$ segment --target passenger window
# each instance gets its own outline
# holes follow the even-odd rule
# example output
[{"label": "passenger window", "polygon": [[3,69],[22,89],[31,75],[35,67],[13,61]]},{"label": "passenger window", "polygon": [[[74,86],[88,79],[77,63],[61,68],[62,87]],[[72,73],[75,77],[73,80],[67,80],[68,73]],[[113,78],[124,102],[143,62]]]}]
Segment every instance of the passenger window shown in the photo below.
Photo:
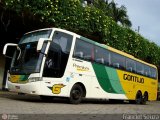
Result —
[{"label": "passenger window", "polygon": [[55,32],[54,36],[53,37],[53,42],[61,47],[62,52],[69,54],[72,42],[72,36],[64,33],[59,32]]},{"label": "passenger window", "polygon": [[94,56],[94,46],[91,44],[82,40],[77,38],[75,45],[74,56],[74,57],[79,58],[90,61],[92,61]]},{"label": "passenger window", "polygon": [[111,53],[111,65],[116,68],[118,68],[124,70],[125,68],[125,57],[124,57],[120,55],[115,53]]},{"label": "passenger window", "polygon": [[156,79],[157,77],[157,73],[155,68],[151,68],[151,78],[152,78]]},{"label": "passenger window", "polygon": [[144,65],[141,63],[137,62],[136,65],[136,72],[139,74],[144,75]]},{"label": "passenger window", "polygon": [[144,75],[150,77],[151,76],[150,67],[146,65],[144,65]]},{"label": "passenger window", "polygon": [[96,45],[95,50],[95,62],[106,65],[109,65],[110,64],[109,60],[110,58],[109,51],[104,49],[105,48],[97,47]]},{"label": "passenger window", "polygon": [[135,72],[136,70],[136,65],[135,61],[127,58],[126,61],[126,70],[130,72]]}]

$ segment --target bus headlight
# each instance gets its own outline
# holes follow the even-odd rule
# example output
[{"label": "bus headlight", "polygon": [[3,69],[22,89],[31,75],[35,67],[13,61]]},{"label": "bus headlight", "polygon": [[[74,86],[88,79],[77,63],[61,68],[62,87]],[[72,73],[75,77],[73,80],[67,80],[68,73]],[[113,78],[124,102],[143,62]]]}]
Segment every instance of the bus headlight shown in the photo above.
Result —
[{"label": "bus headlight", "polygon": [[40,77],[31,77],[30,79],[29,77],[29,82],[33,82],[42,81],[42,78]]}]

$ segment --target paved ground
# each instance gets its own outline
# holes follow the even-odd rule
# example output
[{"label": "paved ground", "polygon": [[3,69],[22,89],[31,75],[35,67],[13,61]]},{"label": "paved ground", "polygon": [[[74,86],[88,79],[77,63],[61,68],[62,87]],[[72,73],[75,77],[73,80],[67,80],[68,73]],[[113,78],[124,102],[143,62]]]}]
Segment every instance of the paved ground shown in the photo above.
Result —
[{"label": "paved ground", "polygon": [[122,103],[115,103],[107,101],[87,100],[83,101],[82,103],[77,105],[70,104],[66,101],[68,100],[58,99],[56,99],[51,102],[42,102],[38,96],[22,95],[18,95],[14,93],[0,91],[0,114],[46,114],[44,115],[51,114],[79,114],[77,115],[89,114],[93,115],[94,114],[99,114],[103,115],[108,114],[159,114],[160,116],[160,101],[148,102],[147,105],[140,105],[130,104],[126,102]]}]

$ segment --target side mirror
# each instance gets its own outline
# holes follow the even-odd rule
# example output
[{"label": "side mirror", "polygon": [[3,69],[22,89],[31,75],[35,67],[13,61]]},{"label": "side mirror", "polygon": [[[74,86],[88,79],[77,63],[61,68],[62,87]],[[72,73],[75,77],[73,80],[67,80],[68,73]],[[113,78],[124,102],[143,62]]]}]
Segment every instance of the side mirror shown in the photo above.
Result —
[{"label": "side mirror", "polygon": [[11,43],[7,43],[7,45],[6,43],[3,49],[3,55],[4,55],[6,56],[4,57],[13,58],[10,56],[6,55],[7,54],[7,50],[8,46],[12,46],[18,48],[16,49],[20,50],[20,53],[18,57],[19,59],[21,52],[20,47],[19,49],[18,44]]},{"label": "side mirror", "polygon": [[3,55],[6,55],[7,47],[9,46],[13,46],[18,47],[18,45],[13,43],[9,43],[5,44],[5,45],[3,49]]},{"label": "side mirror", "polygon": [[37,51],[40,51],[42,49],[44,41],[48,41],[46,40],[51,41],[51,39],[44,38],[40,38],[37,45]]},{"label": "side mirror", "polygon": [[17,59],[19,59],[21,55],[21,50],[18,45],[18,44],[11,43],[7,43],[7,45],[6,43],[3,49],[3,55],[4,55],[9,58],[13,58],[7,55],[6,54],[8,46],[13,46],[14,47],[15,46],[20,52]]}]

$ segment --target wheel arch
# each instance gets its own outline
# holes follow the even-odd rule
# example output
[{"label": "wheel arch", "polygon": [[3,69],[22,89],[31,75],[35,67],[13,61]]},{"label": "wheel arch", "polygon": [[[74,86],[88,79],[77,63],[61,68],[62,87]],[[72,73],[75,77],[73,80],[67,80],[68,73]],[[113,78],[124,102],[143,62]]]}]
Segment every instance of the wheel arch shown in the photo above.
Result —
[{"label": "wheel arch", "polygon": [[84,84],[80,82],[78,82],[74,84],[71,89],[72,89],[74,85],[80,85],[82,88],[84,93],[83,96],[84,98],[86,95],[86,88]]},{"label": "wheel arch", "polygon": [[141,90],[138,90],[136,93],[135,99],[139,98],[137,97],[142,97],[143,95]]},{"label": "wheel arch", "polygon": [[138,90],[136,94],[136,96],[139,92],[142,96],[143,95],[141,90]]}]

